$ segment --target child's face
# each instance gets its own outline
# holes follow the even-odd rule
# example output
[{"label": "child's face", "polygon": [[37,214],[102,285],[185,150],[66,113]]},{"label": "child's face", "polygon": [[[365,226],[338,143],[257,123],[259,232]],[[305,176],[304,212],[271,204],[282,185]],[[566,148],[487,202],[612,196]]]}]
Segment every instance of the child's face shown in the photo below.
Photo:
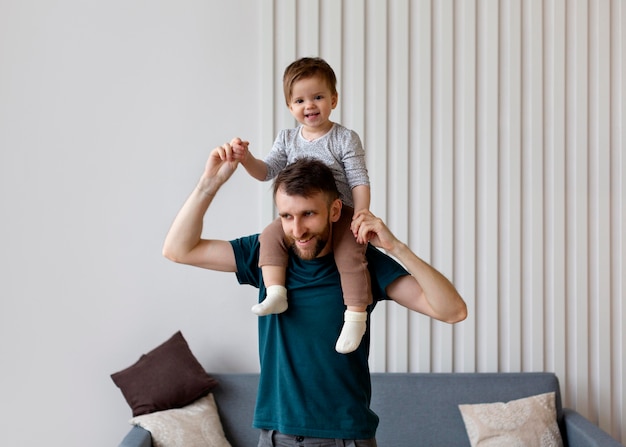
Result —
[{"label": "child's face", "polygon": [[315,77],[301,79],[295,82],[292,87],[291,98],[289,104],[289,109],[296,120],[303,125],[305,132],[319,134],[327,132],[332,127],[332,123],[329,118],[332,110],[336,107],[338,98],[336,94],[332,94],[330,88],[320,76]]}]

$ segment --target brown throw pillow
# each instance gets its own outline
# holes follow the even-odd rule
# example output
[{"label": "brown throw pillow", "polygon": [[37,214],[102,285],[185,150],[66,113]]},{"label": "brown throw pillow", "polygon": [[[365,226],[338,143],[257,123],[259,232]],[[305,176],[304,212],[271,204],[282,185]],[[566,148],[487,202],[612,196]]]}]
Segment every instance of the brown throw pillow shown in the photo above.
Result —
[{"label": "brown throw pillow", "polygon": [[182,334],[179,330],[168,340],[140,358],[136,363],[123,370],[111,375],[112,380],[120,389],[124,397],[131,408],[133,416],[182,407],[191,403],[210,392],[217,384],[216,380],[209,376],[192,353]]}]

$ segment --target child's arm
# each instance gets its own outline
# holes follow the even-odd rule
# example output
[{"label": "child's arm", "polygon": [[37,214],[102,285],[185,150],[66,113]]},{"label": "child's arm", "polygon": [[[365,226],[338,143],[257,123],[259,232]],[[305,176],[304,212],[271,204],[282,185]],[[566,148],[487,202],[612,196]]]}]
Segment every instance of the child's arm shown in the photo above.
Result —
[{"label": "child's arm", "polygon": [[267,166],[264,161],[256,158],[249,152],[248,148],[249,142],[247,141],[243,141],[239,138],[235,138],[232,143],[232,146],[235,157],[244,167],[249,174],[254,178],[261,181],[265,181],[267,177]]},{"label": "child's arm", "polygon": [[370,189],[369,185],[358,185],[353,188],[352,191],[354,206],[355,215],[359,211],[365,210],[369,210],[370,204]]},{"label": "child's arm", "polygon": [[[354,206],[354,213],[355,217],[360,211],[369,211],[371,194],[369,185],[358,185],[353,188],[352,191]],[[367,239],[359,238],[358,233],[359,227],[353,223],[351,229],[357,239],[357,242],[363,244],[367,243]]]}]

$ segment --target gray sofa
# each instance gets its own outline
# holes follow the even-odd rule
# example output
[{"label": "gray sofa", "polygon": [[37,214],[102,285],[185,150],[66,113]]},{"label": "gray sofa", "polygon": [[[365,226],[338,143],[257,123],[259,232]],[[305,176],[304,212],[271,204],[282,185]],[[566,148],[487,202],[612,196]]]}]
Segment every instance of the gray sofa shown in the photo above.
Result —
[{"label": "gray sofa", "polygon": [[[552,391],[556,392],[557,418],[565,446],[572,447],[602,447],[623,446],[574,410],[562,408],[559,381],[553,373],[373,373],[372,378],[372,409],[381,417],[376,437],[379,447],[411,447],[432,446],[441,447],[452,446],[457,447],[470,446],[458,404],[503,402]],[[224,430],[233,447],[256,447],[258,440],[258,430],[251,427],[258,380],[257,374],[211,374],[220,382],[214,393]],[[132,427],[119,447],[152,447],[150,433],[140,427]]]}]

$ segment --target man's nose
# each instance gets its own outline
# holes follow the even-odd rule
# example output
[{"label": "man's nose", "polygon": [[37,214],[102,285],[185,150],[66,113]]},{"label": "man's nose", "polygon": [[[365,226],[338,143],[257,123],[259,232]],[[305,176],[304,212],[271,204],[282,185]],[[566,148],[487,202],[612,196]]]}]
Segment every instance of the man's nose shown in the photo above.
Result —
[{"label": "man's nose", "polygon": [[303,223],[301,219],[296,217],[295,219],[294,217],[292,231],[294,237],[297,238],[301,237],[305,232]]}]

